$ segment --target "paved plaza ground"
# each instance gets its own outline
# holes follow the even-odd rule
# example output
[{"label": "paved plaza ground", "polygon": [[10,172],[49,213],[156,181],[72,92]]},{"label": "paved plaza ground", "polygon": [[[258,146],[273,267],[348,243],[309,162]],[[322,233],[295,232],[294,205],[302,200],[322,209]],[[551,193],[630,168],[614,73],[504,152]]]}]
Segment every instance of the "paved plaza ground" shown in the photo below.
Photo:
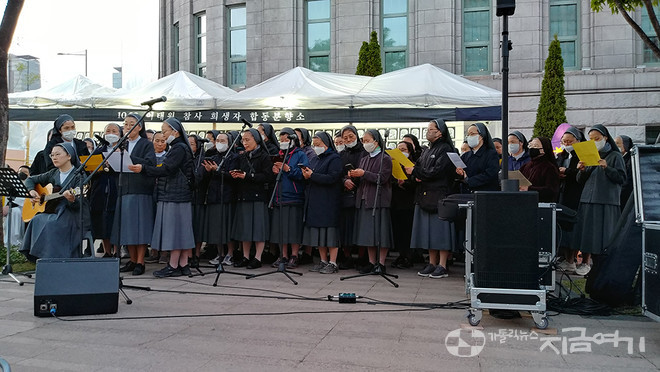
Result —
[{"label": "paved plaza ground", "polygon": [[[261,371],[368,371],[377,370],[400,371],[567,371],[654,371],[660,368],[660,324],[641,316],[586,317],[562,314],[551,316],[549,328],[544,333],[533,331],[533,318],[526,316],[513,320],[497,319],[486,314],[478,327],[470,328],[465,318],[466,310],[443,308],[442,304],[466,301],[462,266],[451,266],[451,277],[443,279],[422,278],[416,275],[417,268],[408,270],[388,269],[399,276],[397,289],[377,275],[341,281],[340,276],[356,273],[352,270],[328,275],[307,272],[308,266],[299,267],[304,276],[294,278],[300,283],[294,286],[282,273],[247,280],[242,276],[222,274],[217,287],[211,286],[216,276],[212,268],[203,269],[211,274],[189,278],[155,279],[151,273],[162,266],[150,264],[142,277],[125,276],[124,285],[150,286],[151,291],[126,289],[133,303],[129,306],[121,297],[117,314],[52,318],[33,317],[34,279],[27,279],[23,287],[4,276],[0,278],[0,356],[10,363],[12,371]],[[350,292],[362,297],[353,305],[326,300],[328,295],[336,296],[341,292]],[[266,267],[253,271],[239,270],[248,273],[270,271]],[[460,357],[452,354],[477,355]]]}]

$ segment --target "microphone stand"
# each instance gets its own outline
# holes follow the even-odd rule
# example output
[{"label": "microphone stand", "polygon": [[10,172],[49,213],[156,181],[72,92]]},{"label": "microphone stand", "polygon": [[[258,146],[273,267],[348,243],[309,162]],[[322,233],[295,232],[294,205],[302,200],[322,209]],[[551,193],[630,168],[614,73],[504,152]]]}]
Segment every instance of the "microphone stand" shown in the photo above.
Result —
[{"label": "microphone stand", "polygon": [[[281,201],[282,197],[281,182],[281,177],[284,172],[283,167],[286,162],[291,149],[294,142],[291,138],[282,162],[282,167],[278,173],[275,182],[275,186],[269,202],[268,208],[273,208],[273,204],[276,192],[277,192],[279,198],[278,211],[280,221],[282,221],[282,206]],[[288,248],[288,244],[282,243],[280,245],[280,251],[278,268],[276,270],[264,273],[250,275],[245,279],[250,279],[262,276],[264,276],[276,273],[282,273],[295,285],[299,284],[288,274],[295,274],[299,276],[303,275],[302,273],[288,270],[286,267],[286,262],[282,259],[284,250]]]},{"label": "microphone stand", "polygon": [[[120,165],[118,181],[118,203],[119,207],[118,226],[118,245],[115,254],[118,266],[119,266],[121,259],[120,255],[121,247],[121,233],[122,201],[122,190],[124,150],[127,148],[128,142],[128,138],[136,127],[144,125],[144,118],[149,112],[154,111],[152,107],[153,103],[151,103],[146,111],[141,115],[141,119],[118,141],[103,160],[82,182],[83,185],[90,181],[91,178],[98,172],[101,167],[113,153],[119,149],[121,150],[120,157]],[[119,290],[125,299],[127,304],[132,304],[132,300],[127,296],[123,288],[135,289],[140,290],[150,291],[151,287],[147,287],[128,285],[123,285],[123,278],[119,275]],[[84,166],[91,157],[90,155],[81,166],[84,170]]]},{"label": "microphone stand", "polygon": [[380,256],[381,244],[380,233],[382,220],[382,216],[380,213],[376,216],[377,203],[380,197],[381,181],[381,177],[385,152],[385,148],[389,135],[389,131],[386,131],[384,145],[381,151],[381,155],[376,185],[376,193],[374,199],[374,205],[372,211],[372,218],[374,218],[374,240],[376,247],[376,264],[374,270],[369,273],[346,276],[340,278],[341,281],[358,277],[377,275],[391,283],[396,289],[400,286],[388,277],[392,277],[398,280],[398,275],[393,274],[389,274],[383,271],[380,264]]},{"label": "microphone stand", "polygon": [[[230,271],[225,270],[222,262],[219,262],[214,272],[217,273],[213,286],[216,287],[220,276],[222,273],[237,275],[246,276],[246,280],[248,278],[248,274]],[[218,172],[221,172],[223,166],[226,160],[229,153],[234,147],[238,141],[241,136],[237,136],[233,140],[231,144],[223,156],[218,166]],[[222,204],[224,189],[224,174],[221,178],[221,202]],[[241,129],[242,132],[247,127],[252,127],[252,124],[247,121],[248,120],[243,120],[244,123]],[[209,272],[205,273],[198,274],[204,276],[202,275],[208,274],[213,272]],[[220,248],[223,249],[223,247]]]}]

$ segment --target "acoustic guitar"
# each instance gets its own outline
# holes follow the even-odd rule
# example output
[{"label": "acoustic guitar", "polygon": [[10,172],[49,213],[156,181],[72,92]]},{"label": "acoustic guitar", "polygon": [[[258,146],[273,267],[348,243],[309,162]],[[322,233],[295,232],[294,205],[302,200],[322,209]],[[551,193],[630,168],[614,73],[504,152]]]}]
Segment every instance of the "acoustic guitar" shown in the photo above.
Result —
[{"label": "acoustic guitar", "polygon": [[[26,199],[23,205],[22,218],[24,222],[29,222],[37,213],[54,213],[60,201],[64,196],[63,193],[67,190],[63,190],[58,186],[54,187],[51,183],[45,186],[35,185],[35,189],[40,195],[40,201],[37,203],[33,203],[30,199]],[[77,188],[68,190],[75,195],[80,195],[80,189],[78,186]]]}]

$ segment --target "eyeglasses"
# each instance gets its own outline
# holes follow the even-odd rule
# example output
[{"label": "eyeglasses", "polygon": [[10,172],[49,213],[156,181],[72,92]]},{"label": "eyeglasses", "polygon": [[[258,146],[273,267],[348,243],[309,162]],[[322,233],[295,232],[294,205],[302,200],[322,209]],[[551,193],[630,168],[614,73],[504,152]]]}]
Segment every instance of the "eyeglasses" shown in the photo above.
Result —
[{"label": "eyeglasses", "polygon": [[62,153],[52,153],[48,155],[51,157],[49,158],[53,158],[63,156],[66,154]]}]

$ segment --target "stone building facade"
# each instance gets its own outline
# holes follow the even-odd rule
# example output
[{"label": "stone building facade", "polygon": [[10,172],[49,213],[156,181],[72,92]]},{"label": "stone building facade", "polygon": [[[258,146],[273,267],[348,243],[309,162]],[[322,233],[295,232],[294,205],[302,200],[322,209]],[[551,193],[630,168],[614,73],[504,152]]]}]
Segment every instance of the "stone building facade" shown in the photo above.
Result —
[{"label": "stone building facade", "polygon": [[[355,72],[360,47],[372,30],[378,31],[385,71],[428,63],[494,88],[501,89],[500,45],[502,20],[496,17],[496,0],[160,0],[160,76],[179,70],[190,71],[238,90],[251,86],[297,66],[323,71],[351,74]],[[649,52],[622,16],[605,10],[597,14],[591,10],[589,1],[573,0],[518,0],[514,15],[509,18],[509,37],[514,46],[510,54],[510,127],[531,135],[539,99],[545,59],[554,33],[560,38],[566,69],[567,116],[569,123],[583,128],[599,123],[612,127],[615,133],[625,133],[639,143],[654,140],[660,130],[660,63]],[[646,30],[651,26],[643,11],[631,14]]]}]

